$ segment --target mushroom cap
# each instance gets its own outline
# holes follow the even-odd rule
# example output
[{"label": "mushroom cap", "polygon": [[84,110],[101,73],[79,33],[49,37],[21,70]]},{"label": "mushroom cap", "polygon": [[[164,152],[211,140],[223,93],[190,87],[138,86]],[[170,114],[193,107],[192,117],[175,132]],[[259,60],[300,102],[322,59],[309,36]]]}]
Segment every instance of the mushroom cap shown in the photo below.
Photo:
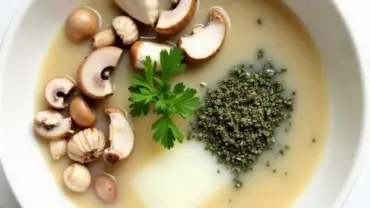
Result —
[{"label": "mushroom cap", "polygon": [[91,183],[91,175],[88,169],[84,166],[80,164],[74,163],[66,168],[63,174],[63,180],[67,188],[74,192],[81,193],[87,191]]},{"label": "mushroom cap", "polygon": [[169,52],[174,47],[164,44],[151,42],[149,41],[136,41],[132,46],[130,52],[132,65],[137,68],[142,69],[144,68],[143,61],[145,61],[146,57],[149,56],[153,62],[156,61],[157,63],[157,70],[161,70],[160,59],[160,53],[162,50],[166,50]]},{"label": "mushroom cap", "polygon": [[71,92],[75,87],[75,82],[72,78],[68,77],[60,77],[52,79],[48,82],[45,88],[44,93],[46,99],[50,106],[57,109],[62,109],[67,107],[69,105],[66,101],[66,96],[71,93]]},{"label": "mushroom cap", "polygon": [[133,43],[138,39],[139,35],[138,27],[137,26],[135,22],[130,18],[126,16],[119,16],[115,18],[114,18],[112,22],[113,27],[115,30],[115,31],[121,39],[124,45],[129,45]]},{"label": "mushroom cap", "polygon": [[145,24],[150,25],[154,25],[158,18],[159,14],[159,4],[158,0],[133,0],[135,1],[129,0],[114,0],[118,6],[132,17],[137,20]]},{"label": "mushroom cap", "polygon": [[105,202],[110,203],[114,202],[117,196],[117,190],[115,178],[109,174],[103,173],[95,178],[94,185],[95,191],[99,198]]},{"label": "mushroom cap", "polygon": [[92,52],[85,60],[80,68],[78,72],[78,84],[82,92],[87,96],[93,99],[100,99],[108,96],[113,94],[113,85],[110,80],[108,76],[103,79],[103,72],[107,69],[116,67],[118,63],[123,52],[123,50],[117,47],[111,46],[107,46],[98,49]]},{"label": "mushroom cap", "polygon": [[91,38],[96,34],[99,28],[100,21],[99,17],[96,12],[91,9],[87,7],[83,7],[77,9],[70,14],[67,20],[66,25],[65,27],[67,36],[71,40],[75,42],[81,42]]},{"label": "mushroom cap", "polygon": [[201,28],[198,26],[191,36],[185,37],[181,37],[178,42],[178,46],[184,50],[185,57],[186,61],[192,63],[196,63],[201,62],[207,60],[215,55],[219,51],[223,44],[226,34],[226,30],[227,24],[223,13],[217,9],[212,9],[210,13],[209,21],[205,27]]},{"label": "mushroom cap", "polygon": [[194,15],[196,8],[196,0],[181,0],[179,4],[177,5],[175,9],[161,12],[158,21],[155,31],[161,34],[168,35],[169,35],[177,33],[185,27],[191,20]]},{"label": "mushroom cap", "polygon": [[62,114],[57,111],[53,110],[45,110],[38,113],[37,113],[36,117],[34,121],[34,128],[36,133],[42,137],[48,139],[58,139],[62,138],[66,136],[71,132],[72,126],[72,120],[69,116],[68,118],[63,118]]},{"label": "mushroom cap", "polygon": [[82,164],[90,162],[95,160],[99,158],[102,153],[103,150],[105,145],[105,139],[104,134],[100,131],[94,128],[90,128],[79,132],[73,136],[69,142],[68,143],[68,154],[69,158],[73,160]]},{"label": "mushroom cap", "polygon": [[133,130],[128,119],[127,112],[114,108],[105,108],[105,112],[110,118],[111,123],[109,127],[109,139],[111,143],[109,148],[104,151],[103,156],[104,160],[109,164],[113,164],[117,163],[121,160],[127,158],[130,154],[133,148],[134,144],[134,135]]},{"label": "mushroom cap", "polygon": [[80,95],[76,95],[78,96],[73,97],[71,103],[69,107],[70,116],[71,116],[73,120],[78,126],[87,128],[88,127],[92,127],[94,124],[96,120],[96,116],[94,112],[90,107],[83,97]]}]

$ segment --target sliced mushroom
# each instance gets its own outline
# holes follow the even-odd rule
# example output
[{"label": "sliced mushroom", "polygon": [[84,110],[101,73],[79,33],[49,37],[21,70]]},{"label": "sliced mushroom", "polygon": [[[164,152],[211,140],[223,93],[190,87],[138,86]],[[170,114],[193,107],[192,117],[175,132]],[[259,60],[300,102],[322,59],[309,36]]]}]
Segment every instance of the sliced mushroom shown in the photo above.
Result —
[{"label": "sliced mushroom", "polygon": [[133,43],[138,39],[139,35],[138,28],[135,22],[130,18],[126,16],[120,16],[113,19],[112,24],[115,31],[121,39],[124,45],[129,45]]},{"label": "sliced mushroom", "polygon": [[67,97],[69,96],[75,87],[75,82],[72,78],[66,77],[60,77],[52,79],[48,82],[45,88],[44,93],[46,99],[50,106],[57,109],[62,109],[67,107],[68,106],[68,102],[66,102]]},{"label": "sliced mushroom", "polygon": [[73,98],[70,105],[69,110],[70,115],[75,123],[79,126],[82,127],[92,127],[94,124],[96,120],[96,116],[94,112],[83,97],[79,95],[78,95],[74,97]]},{"label": "sliced mushroom", "polygon": [[42,137],[48,139],[59,139],[64,137],[71,133],[73,133],[72,128],[72,119],[69,117],[64,119],[62,114],[56,111],[52,110],[45,110],[38,113],[37,114],[34,121],[34,128],[36,133]]},{"label": "sliced mushroom", "polygon": [[115,44],[116,40],[116,36],[115,32],[113,28],[108,28],[98,33],[94,36],[92,44],[94,49],[103,48],[101,47],[111,46]]},{"label": "sliced mushroom", "polygon": [[73,136],[71,140],[68,143],[68,150],[67,148],[69,158],[73,160],[82,164],[90,162],[95,160],[99,158],[101,155],[103,151],[105,144],[105,139],[104,134],[100,131],[94,128],[90,128],[79,132]]},{"label": "sliced mushroom", "polygon": [[114,0],[118,6],[132,17],[137,20],[145,24],[154,26],[154,25],[158,18],[159,14],[159,4],[158,0],[133,0],[135,1],[129,0]]},{"label": "sliced mushroom", "polygon": [[81,42],[89,39],[93,37],[97,32],[100,26],[100,17],[95,10],[91,10],[93,9],[86,7],[81,8],[77,9],[70,14],[68,18],[65,26],[66,32],[67,37],[71,40],[75,42]]},{"label": "sliced mushroom", "polygon": [[87,96],[93,99],[100,99],[109,96],[113,94],[113,86],[110,80],[110,71],[116,67],[118,63],[123,52],[123,50],[117,47],[109,46],[100,48],[92,52],[85,60],[78,72],[78,84],[82,92]]},{"label": "sliced mushroom", "polygon": [[85,192],[90,187],[91,181],[91,175],[88,169],[84,166],[80,164],[74,163],[66,168],[63,175],[63,180],[66,187],[72,191],[79,193]]},{"label": "sliced mushroom", "polygon": [[212,9],[210,13],[209,20],[206,26],[202,27],[197,26],[192,35],[187,37],[182,37],[178,42],[178,46],[184,50],[185,56],[186,61],[192,63],[197,63],[202,62],[209,59],[215,55],[219,51],[223,44],[226,34],[226,30],[227,24],[224,16],[224,12],[222,12],[218,9]]},{"label": "sliced mushroom", "polygon": [[94,185],[95,191],[99,198],[105,202],[110,203],[114,202],[117,196],[117,190],[115,178],[108,174],[104,173],[95,178]]},{"label": "sliced mushroom", "polygon": [[165,44],[156,43],[148,41],[137,41],[132,45],[131,50],[131,62],[133,66],[137,68],[142,69],[144,68],[143,61],[145,61],[146,57],[150,56],[151,60],[157,62],[157,70],[161,70],[160,61],[160,53],[162,50],[166,50],[169,52],[172,48],[173,47]]},{"label": "sliced mushroom", "polygon": [[58,159],[66,154],[67,150],[67,140],[65,139],[60,139],[58,140],[54,140],[50,141],[49,145],[49,149],[52,157],[54,160],[58,160]]},{"label": "sliced mushroom", "polygon": [[165,11],[161,12],[158,21],[155,31],[161,34],[168,35],[169,35],[177,33],[185,27],[190,21],[194,15],[196,7],[196,0],[181,0],[175,9],[169,11]]},{"label": "sliced mushroom", "polygon": [[109,127],[109,139],[111,143],[109,148],[105,149],[103,155],[104,160],[109,164],[113,165],[126,158],[130,155],[134,145],[134,134],[131,126],[128,119],[127,112],[114,108],[106,108],[105,113],[110,117],[111,123]]}]

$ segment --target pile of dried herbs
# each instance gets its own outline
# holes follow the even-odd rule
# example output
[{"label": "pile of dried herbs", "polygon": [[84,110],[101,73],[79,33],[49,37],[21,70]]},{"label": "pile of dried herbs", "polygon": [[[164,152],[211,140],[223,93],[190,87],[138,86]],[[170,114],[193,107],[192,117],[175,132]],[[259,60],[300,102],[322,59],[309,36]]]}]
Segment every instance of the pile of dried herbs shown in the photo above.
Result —
[{"label": "pile of dried herbs", "polygon": [[235,187],[239,188],[243,185],[239,178],[240,174],[251,170],[254,163],[263,152],[271,148],[275,141],[274,136],[276,130],[280,123],[287,120],[291,117],[293,109],[294,95],[287,93],[281,81],[278,79],[280,74],[285,72],[287,69],[274,69],[272,62],[267,62],[259,69],[253,68],[246,68],[243,66],[233,69],[228,77],[221,81],[218,89],[207,92],[203,106],[198,109],[192,131],[189,135],[189,139],[198,139],[206,145],[206,149],[216,156],[219,163],[223,164],[235,174]]}]

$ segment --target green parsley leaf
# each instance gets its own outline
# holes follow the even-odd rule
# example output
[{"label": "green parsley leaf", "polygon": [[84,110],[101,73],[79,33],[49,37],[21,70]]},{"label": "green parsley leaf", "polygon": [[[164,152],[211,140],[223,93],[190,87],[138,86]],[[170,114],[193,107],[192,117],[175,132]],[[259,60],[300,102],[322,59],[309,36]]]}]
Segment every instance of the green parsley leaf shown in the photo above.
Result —
[{"label": "green parsley leaf", "polygon": [[171,118],[174,115],[179,115],[184,118],[188,116],[192,115],[193,111],[200,107],[200,101],[199,97],[196,97],[196,90],[191,88],[187,88],[184,83],[176,83],[173,88],[169,82],[169,79],[179,73],[185,71],[185,65],[181,63],[184,58],[181,48],[175,48],[170,50],[170,52],[164,50],[160,52],[161,76],[156,74],[156,67],[157,63],[152,61],[150,57],[147,57],[143,63],[144,67],[144,75],[132,74],[130,77],[132,84],[129,89],[130,93],[129,99],[131,103],[130,108],[130,112],[132,116],[148,115],[150,106],[152,106],[153,112],[161,116],[159,119],[153,123],[152,128],[154,130],[153,139],[156,141],[161,143],[165,148],[169,149],[173,147],[176,141],[181,143],[184,137],[181,131],[175,124]]}]

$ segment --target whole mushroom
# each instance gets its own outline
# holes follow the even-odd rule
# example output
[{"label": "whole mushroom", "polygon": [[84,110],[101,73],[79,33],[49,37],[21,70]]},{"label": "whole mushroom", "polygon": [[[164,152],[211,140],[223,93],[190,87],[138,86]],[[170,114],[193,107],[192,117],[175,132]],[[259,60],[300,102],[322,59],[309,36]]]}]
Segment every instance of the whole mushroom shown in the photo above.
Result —
[{"label": "whole mushroom", "polygon": [[81,8],[77,9],[70,14],[66,22],[65,28],[67,37],[74,42],[80,42],[85,41],[93,37],[97,32],[100,26],[100,18],[98,14],[90,8],[86,7]]},{"label": "whole mushroom", "polygon": [[54,108],[58,109],[62,109],[67,107],[68,106],[68,102],[66,102],[67,98],[71,93],[75,87],[75,82],[72,78],[68,77],[59,77],[51,80],[47,83],[44,92],[45,97],[49,105]]},{"label": "whole mushroom", "polygon": [[79,132],[73,136],[69,142],[68,143],[68,150],[67,148],[69,158],[74,161],[78,162],[82,164],[90,162],[95,160],[99,158],[101,155],[103,151],[105,144],[105,139],[104,134],[100,131],[94,128],[90,128]]},{"label": "whole mushroom", "polygon": [[134,143],[134,135],[133,130],[129,122],[127,112],[119,109],[113,108],[106,108],[105,113],[110,117],[111,123],[109,127],[109,139],[111,143],[109,148],[105,149],[103,155],[103,159],[109,164],[113,165],[128,157],[133,149]]},{"label": "whole mushroom", "polygon": [[69,111],[70,115],[75,123],[79,126],[82,127],[92,127],[94,124],[96,120],[96,116],[94,112],[83,97],[80,95],[76,95],[78,96],[73,97],[71,103],[69,107]]},{"label": "whole mushroom", "polygon": [[88,169],[84,166],[80,164],[74,163],[66,168],[63,174],[63,180],[66,187],[72,191],[79,193],[82,193],[86,191],[90,187],[91,181],[91,175]]},{"label": "whole mushroom", "polygon": [[109,96],[113,94],[113,85],[110,79],[110,72],[117,66],[121,56],[123,52],[123,50],[117,47],[111,46],[107,46],[98,49],[92,52],[85,60],[79,70],[78,73],[77,83],[83,93],[87,96],[93,99],[101,99],[105,97]]},{"label": "whole mushroom", "polygon": [[34,122],[34,128],[36,133],[42,137],[48,139],[59,139],[64,137],[71,133],[73,133],[72,128],[72,120],[70,117],[66,118],[63,118],[63,115],[57,111],[53,110],[45,110],[38,113],[37,112]]}]

